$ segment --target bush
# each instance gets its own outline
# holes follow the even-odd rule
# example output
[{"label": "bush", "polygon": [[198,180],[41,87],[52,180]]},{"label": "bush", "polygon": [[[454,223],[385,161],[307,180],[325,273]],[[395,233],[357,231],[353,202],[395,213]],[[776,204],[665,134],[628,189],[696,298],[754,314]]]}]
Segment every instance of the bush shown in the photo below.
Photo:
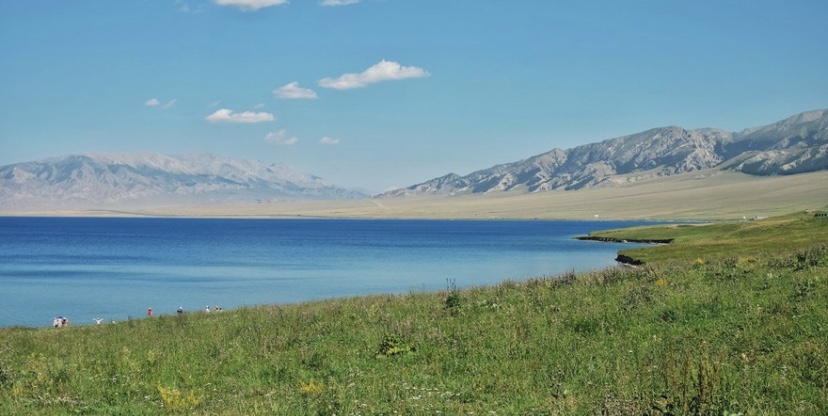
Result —
[{"label": "bush", "polygon": [[447,280],[447,293],[446,297],[444,301],[444,309],[448,311],[453,317],[459,315],[462,301],[460,290],[458,289],[454,280]]},{"label": "bush", "polygon": [[392,335],[384,335],[378,346],[376,355],[378,358],[387,357],[403,354],[408,354],[413,352],[414,348],[410,346],[398,336]]},{"label": "bush", "polygon": [[181,412],[188,412],[193,410],[201,403],[202,399],[201,397],[196,397],[194,391],[190,389],[189,393],[182,393],[179,389],[171,388],[166,388],[160,384],[158,384],[157,389],[159,393],[163,407],[167,410],[174,413]]}]

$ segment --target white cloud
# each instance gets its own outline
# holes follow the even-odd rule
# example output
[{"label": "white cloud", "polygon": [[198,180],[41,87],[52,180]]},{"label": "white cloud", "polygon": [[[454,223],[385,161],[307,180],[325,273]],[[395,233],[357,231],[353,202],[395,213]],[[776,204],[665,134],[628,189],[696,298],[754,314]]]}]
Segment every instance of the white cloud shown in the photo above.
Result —
[{"label": "white cloud", "polygon": [[152,98],[143,103],[147,106],[156,107],[161,106],[161,108],[165,110],[170,108],[174,106],[176,104],[177,100],[178,99],[173,99],[169,101],[162,106],[161,105],[161,101],[156,98]]},{"label": "white cloud", "polygon": [[298,138],[289,136],[287,131],[283,129],[276,132],[271,132],[266,135],[265,140],[270,143],[286,146],[291,146],[296,144],[299,140]]},{"label": "white cloud", "polygon": [[288,0],[215,0],[216,4],[224,6],[231,6],[236,7],[243,11],[255,11],[259,9],[278,5],[287,4]]},{"label": "white cloud", "polygon": [[281,99],[314,99],[318,98],[317,94],[311,89],[300,87],[297,82],[292,82],[272,91],[274,95]]},{"label": "white cloud", "polygon": [[353,73],[345,74],[337,78],[325,78],[319,81],[319,86],[326,88],[331,88],[341,90],[364,87],[373,83],[389,80],[400,80],[410,78],[417,78],[429,76],[428,72],[421,68],[411,66],[407,67],[402,66],[397,62],[382,60],[377,64],[358,74]]},{"label": "white cloud", "polygon": [[354,4],[359,3],[360,0],[323,0],[321,3],[322,6],[340,6]]},{"label": "white cloud", "polygon": [[175,0],[174,5],[177,6],[179,11],[183,13],[201,13],[205,12],[203,5],[200,4],[193,8],[187,2],[183,0]]},{"label": "white cloud", "polygon": [[236,123],[254,123],[274,121],[275,117],[271,114],[266,112],[253,112],[247,111],[240,113],[235,113],[231,110],[227,109],[220,109],[205,118],[207,121],[215,123],[219,122]]},{"label": "white cloud", "polygon": [[327,136],[320,138],[319,144],[320,143],[324,145],[336,145],[340,143],[339,139],[332,138]]}]

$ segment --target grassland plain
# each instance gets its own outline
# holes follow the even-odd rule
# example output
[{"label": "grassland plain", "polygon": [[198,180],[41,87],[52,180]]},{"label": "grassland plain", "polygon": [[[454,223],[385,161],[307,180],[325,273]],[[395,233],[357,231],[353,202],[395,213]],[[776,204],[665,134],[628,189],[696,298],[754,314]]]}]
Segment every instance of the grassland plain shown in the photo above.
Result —
[{"label": "grassland plain", "polygon": [[[450,275],[444,292],[358,297],[300,304],[244,308],[221,313],[163,316],[104,325],[55,329],[8,328],[0,330],[0,414],[109,414],[132,415],[175,414],[381,415],[486,414],[515,415],[598,414],[691,415],[828,415],[828,245],[821,220],[800,212],[789,217],[813,227],[803,227],[803,238],[786,241],[784,232],[757,226],[760,222],[740,222],[722,230],[741,235],[720,240],[744,247],[746,251],[678,251],[634,268],[614,268],[578,275],[572,273],[462,290],[453,287]],[[674,227],[669,234],[679,244],[704,245],[703,238],[714,239],[720,228]],[[739,244],[746,239],[763,239],[768,241],[758,246]]]},{"label": "grassland plain", "polygon": [[614,178],[620,186],[572,191],[551,191],[534,193],[518,190],[511,192],[447,196],[419,196],[328,201],[278,201],[239,205],[217,205],[190,207],[139,208],[135,206],[79,211],[21,212],[6,214],[53,216],[68,215],[83,216],[163,216],[206,217],[260,217],[299,218],[303,217],[356,218],[493,219],[564,219],[587,220],[601,219],[706,220],[733,220],[745,217],[772,216],[813,208],[828,206],[828,193],[824,190],[828,179],[828,170],[804,174],[767,177],[760,177],[720,170],[707,170],[692,173],[642,180],[635,177]]}]

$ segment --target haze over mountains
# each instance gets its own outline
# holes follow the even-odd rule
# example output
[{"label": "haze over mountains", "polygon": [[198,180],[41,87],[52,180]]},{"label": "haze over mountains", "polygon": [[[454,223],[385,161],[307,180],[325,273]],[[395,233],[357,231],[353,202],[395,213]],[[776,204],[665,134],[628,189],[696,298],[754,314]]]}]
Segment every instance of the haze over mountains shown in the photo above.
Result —
[{"label": "haze over mountains", "polygon": [[675,126],[656,128],[634,134],[576,147],[568,150],[557,149],[516,162],[499,165],[463,176],[452,173],[423,183],[385,193],[384,197],[430,194],[435,195],[452,195],[520,190],[535,192],[550,190],[574,190],[615,186],[625,183],[714,168],[733,170],[753,175],[786,175],[828,169],[828,110],[817,110],[799,114],[770,125],[747,129],[737,133],[711,128],[688,130]]},{"label": "haze over mountains", "polygon": [[[747,129],[737,133],[712,128],[688,130],[678,127],[664,127],[564,150],[556,149],[521,161],[499,165],[463,176],[452,174],[381,194],[383,198],[420,195],[457,195],[505,192],[535,192],[610,187],[672,175],[714,169],[737,171],[752,175],[787,175],[828,169],[828,109],[802,113],[770,125]],[[171,156],[143,152],[126,154],[108,153],[69,156],[15,164],[0,167],[0,210],[18,212],[84,209],[100,209],[251,204],[290,200],[321,200],[366,198],[366,194],[334,185],[318,177],[280,165],[267,165],[258,161],[238,160],[207,154]]]},{"label": "haze over mountains", "polygon": [[257,161],[232,159],[204,153],[181,156],[171,156],[143,152],[130,154],[108,153],[69,156],[16,164],[0,167],[0,209],[54,209],[109,208],[123,204],[134,206],[165,206],[271,202],[275,200],[313,199],[345,199],[366,197],[363,193],[338,187],[315,176],[281,165],[267,165]]}]

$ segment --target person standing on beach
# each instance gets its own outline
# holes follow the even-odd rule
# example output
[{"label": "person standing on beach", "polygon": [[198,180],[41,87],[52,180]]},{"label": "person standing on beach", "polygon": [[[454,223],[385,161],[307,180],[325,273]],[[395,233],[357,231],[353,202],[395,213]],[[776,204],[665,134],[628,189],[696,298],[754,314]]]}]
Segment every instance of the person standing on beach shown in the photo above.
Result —
[{"label": "person standing on beach", "polygon": [[153,312],[152,308],[148,308],[147,314],[150,318],[153,314]]}]

